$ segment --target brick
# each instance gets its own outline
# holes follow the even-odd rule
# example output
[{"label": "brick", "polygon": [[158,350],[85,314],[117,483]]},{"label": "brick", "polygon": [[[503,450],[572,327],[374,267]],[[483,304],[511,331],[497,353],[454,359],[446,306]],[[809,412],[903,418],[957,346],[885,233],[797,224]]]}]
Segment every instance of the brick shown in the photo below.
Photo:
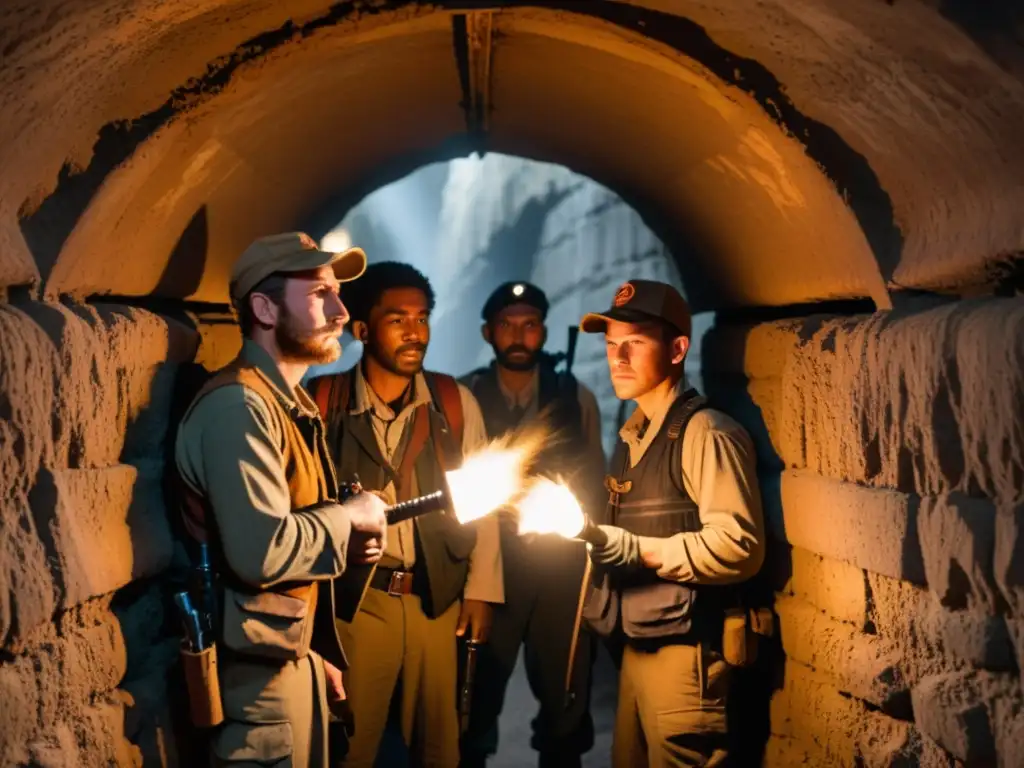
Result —
[{"label": "brick", "polygon": [[1003,617],[968,611],[950,611],[941,604],[937,595],[923,588],[876,574],[868,574],[871,608],[871,622],[879,636],[888,645],[898,649],[902,657],[901,665],[906,681],[911,684],[924,677],[955,671],[965,663],[992,670],[1005,670],[1013,667],[1012,643]]},{"label": "brick", "polygon": [[1016,617],[1024,618],[1024,501],[1016,501],[997,505],[994,524],[993,569],[995,581],[1003,597]]},{"label": "brick", "polygon": [[990,714],[986,704],[986,698],[997,693],[988,680],[977,673],[967,672],[927,678],[914,687],[912,692],[915,720],[919,729],[951,754],[967,763],[992,763],[996,758],[994,738]]},{"label": "brick", "polygon": [[772,733],[796,741],[813,758],[817,752],[829,764],[848,766],[913,766],[920,753],[920,739],[912,723],[892,718],[866,708],[862,702],[842,695],[831,683],[830,679],[797,662],[787,659],[782,689],[773,694],[770,707]]},{"label": "brick", "polygon": [[1016,498],[1024,484],[1024,434],[1019,420],[1006,417],[1019,411],[1024,392],[1024,298],[1015,298],[955,302],[929,310],[882,313],[860,318],[808,318],[791,331],[801,339],[783,368],[780,434],[774,438],[787,465],[839,479],[923,495],[963,491],[1003,500]]},{"label": "brick", "polygon": [[106,601],[96,601],[59,615],[57,622],[49,622],[37,628],[26,639],[28,644],[11,660],[0,665],[0,701],[17,702],[16,706],[0,706],[0,732],[6,737],[0,741],[0,765],[24,764],[63,766],[101,764],[132,765],[127,758],[128,746],[123,737],[124,710],[105,705],[113,694],[126,669],[125,641],[116,618],[110,611]]},{"label": "brick", "polygon": [[32,629],[49,620],[55,610],[58,590],[51,573],[47,550],[37,533],[39,527],[32,513],[27,496],[19,492],[0,503],[0,645],[9,652],[18,653]]},{"label": "brick", "polygon": [[936,497],[922,498],[918,514],[918,529],[921,548],[929,589],[938,594],[944,605],[954,609],[971,608],[994,614],[996,610],[996,590],[993,572],[993,557],[995,541],[996,514],[994,505],[988,499],[978,499],[957,493]]},{"label": "brick", "polygon": [[918,541],[916,520],[917,498],[900,493],[878,490],[832,480],[805,471],[785,471],[781,476],[779,484],[765,481],[763,494],[767,525],[772,533],[781,540],[831,559],[848,563],[859,568],[924,585],[926,579]]},{"label": "brick", "polygon": [[922,622],[930,628],[931,632],[941,638],[944,651],[955,659],[966,662],[975,667],[996,671],[1008,671],[1015,667],[1015,656],[1013,642],[1009,633],[1006,620],[1001,616],[993,616],[971,611],[951,611],[936,603]]},{"label": "brick", "polygon": [[66,609],[92,598],[114,591],[135,579],[158,574],[169,564],[172,550],[171,534],[164,506],[159,477],[141,477],[134,467],[120,465],[104,469],[58,470],[42,472],[29,498],[35,519],[45,524],[45,543],[52,554],[53,574],[59,590],[59,608]]},{"label": "brick", "polygon": [[864,572],[848,563],[824,558],[807,550],[797,547],[776,546],[772,546],[771,565],[783,572],[776,576],[776,588],[783,593],[794,595],[823,611],[836,620],[847,622],[859,630],[864,630],[868,621],[867,584]]},{"label": "brick", "polygon": [[900,655],[875,636],[859,632],[850,625],[830,619],[812,606],[796,598],[779,597],[774,608],[779,617],[782,645],[787,658],[795,660],[829,676],[838,689],[890,711],[904,712],[907,702],[907,690],[900,665]]}]

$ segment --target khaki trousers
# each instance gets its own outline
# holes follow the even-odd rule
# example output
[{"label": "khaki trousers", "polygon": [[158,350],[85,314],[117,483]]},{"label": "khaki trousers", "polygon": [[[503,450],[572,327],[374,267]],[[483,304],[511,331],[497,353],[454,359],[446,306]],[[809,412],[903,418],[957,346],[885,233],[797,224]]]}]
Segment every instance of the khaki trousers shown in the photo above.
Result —
[{"label": "khaki trousers", "polygon": [[457,709],[457,646],[455,634],[461,607],[456,602],[438,619],[428,619],[422,608],[420,598],[414,595],[391,596],[380,590],[369,588],[352,624],[339,622],[337,627],[351,667],[345,674],[346,692],[354,714],[355,732],[343,765],[347,768],[372,768],[378,752],[396,688],[400,689],[397,709],[402,737],[409,749],[413,764],[427,768],[455,768],[459,761],[459,733]]},{"label": "khaki trousers", "polygon": [[213,766],[237,768],[273,765],[279,768],[328,768],[326,680],[321,657],[312,652],[301,660],[283,663],[242,661],[224,658],[220,665],[222,698],[225,720],[213,736]]},{"label": "khaki trousers", "polygon": [[697,645],[666,645],[655,651],[645,652],[626,646],[622,659],[618,705],[613,740],[613,768],[664,768],[682,766],[723,766],[726,760],[726,694],[730,669],[720,654]]}]

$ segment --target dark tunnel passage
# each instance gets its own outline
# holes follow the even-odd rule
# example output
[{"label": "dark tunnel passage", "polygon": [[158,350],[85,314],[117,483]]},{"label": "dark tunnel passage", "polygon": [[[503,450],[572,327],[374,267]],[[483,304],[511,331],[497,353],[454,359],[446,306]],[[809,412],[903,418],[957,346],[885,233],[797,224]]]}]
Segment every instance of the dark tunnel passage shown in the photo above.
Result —
[{"label": "dark tunnel passage", "polygon": [[[176,669],[178,628],[165,600],[165,580],[182,556],[165,472],[182,403],[200,380],[235,356],[240,338],[226,298],[230,264],[255,237],[301,228],[320,241],[368,196],[413,173],[463,163],[463,177],[432,182],[463,209],[443,220],[440,197],[428,214],[455,233],[423,268],[439,270],[451,303],[435,320],[453,347],[479,346],[477,304],[490,282],[526,273],[557,286],[557,325],[566,327],[638,270],[679,284],[704,326],[687,373],[753,436],[770,543],[760,585],[772,601],[778,633],[745,683],[744,739],[765,765],[1015,765],[1023,733],[1024,571],[1017,540],[1024,520],[1024,305],[1021,298],[1024,82],[1023,16],[1013,3],[861,0],[626,0],[420,3],[409,0],[41,0],[7,3],[0,16],[0,700],[0,761],[0,765],[189,765]],[[615,432],[610,389],[596,351],[580,359],[603,404],[607,439]],[[371,258],[425,259],[406,238],[392,236]],[[542,173],[515,170],[512,157],[548,164]],[[412,215],[406,203],[392,199],[386,214]],[[350,216],[345,225],[357,245],[361,224]]]}]

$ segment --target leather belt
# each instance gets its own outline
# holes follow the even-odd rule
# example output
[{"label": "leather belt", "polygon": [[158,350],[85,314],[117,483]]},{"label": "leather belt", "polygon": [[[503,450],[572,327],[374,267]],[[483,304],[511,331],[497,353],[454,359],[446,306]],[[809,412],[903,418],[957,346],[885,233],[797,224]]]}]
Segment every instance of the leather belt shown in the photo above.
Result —
[{"label": "leather belt", "polygon": [[413,585],[413,572],[397,570],[378,566],[371,579],[370,586],[376,589],[383,591],[392,596],[398,596],[411,594]]}]

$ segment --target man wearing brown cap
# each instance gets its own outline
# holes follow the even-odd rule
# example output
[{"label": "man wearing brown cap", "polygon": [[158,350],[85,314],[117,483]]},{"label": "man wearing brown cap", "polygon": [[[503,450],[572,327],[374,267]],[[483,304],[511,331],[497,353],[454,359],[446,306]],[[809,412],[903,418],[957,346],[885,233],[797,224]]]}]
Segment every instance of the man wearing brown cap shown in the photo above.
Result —
[{"label": "man wearing brown cap", "polygon": [[332,581],[351,563],[376,563],[385,545],[386,522],[382,500],[366,493],[339,505],[337,482],[325,445],[324,428],[313,403],[298,383],[311,364],[334,361],[340,354],[339,336],[349,315],[338,297],[339,283],[357,278],[365,268],[365,254],[355,247],[342,253],[323,253],[305,233],[288,233],[258,239],[242,254],[232,269],[230,292],[244,338],[240,355],[203,386],[186,414],[178,433],[175,457],[185,503],[185,524],[191,536],[210,545],[211,559],[223,585],[217,642],[224,721],[213,736],[214,765],[286,764],[297,767],[324,768],[328,765],[327,724],[330,705],[345,697],[340,672],[347,664],[334,628]]},{"label": "man wearing brown cap", "polygon": [[764,529],[752,442],[742,427],[725,414],[708,408],[705,399],[684,385],[683,364],[689,345],[691,319],[687,303],[671,285],[637,279],[620,286],[608,311],[583,317],[582,331],[605,334],[611,380],[618,398],[634,400],[637,410],[623,427],[606,484],[610,493],[607,514],[591,554],[595,564],[594,591],[588,599],[585,616],[596,632],[623,641],[619,697],[613,743],[613,765],[617,768],[723,765],[726,759],[726,696],[730,666],[723,654],[723,618],[739,598],[733,585],[754,576],[764,559]]}]

